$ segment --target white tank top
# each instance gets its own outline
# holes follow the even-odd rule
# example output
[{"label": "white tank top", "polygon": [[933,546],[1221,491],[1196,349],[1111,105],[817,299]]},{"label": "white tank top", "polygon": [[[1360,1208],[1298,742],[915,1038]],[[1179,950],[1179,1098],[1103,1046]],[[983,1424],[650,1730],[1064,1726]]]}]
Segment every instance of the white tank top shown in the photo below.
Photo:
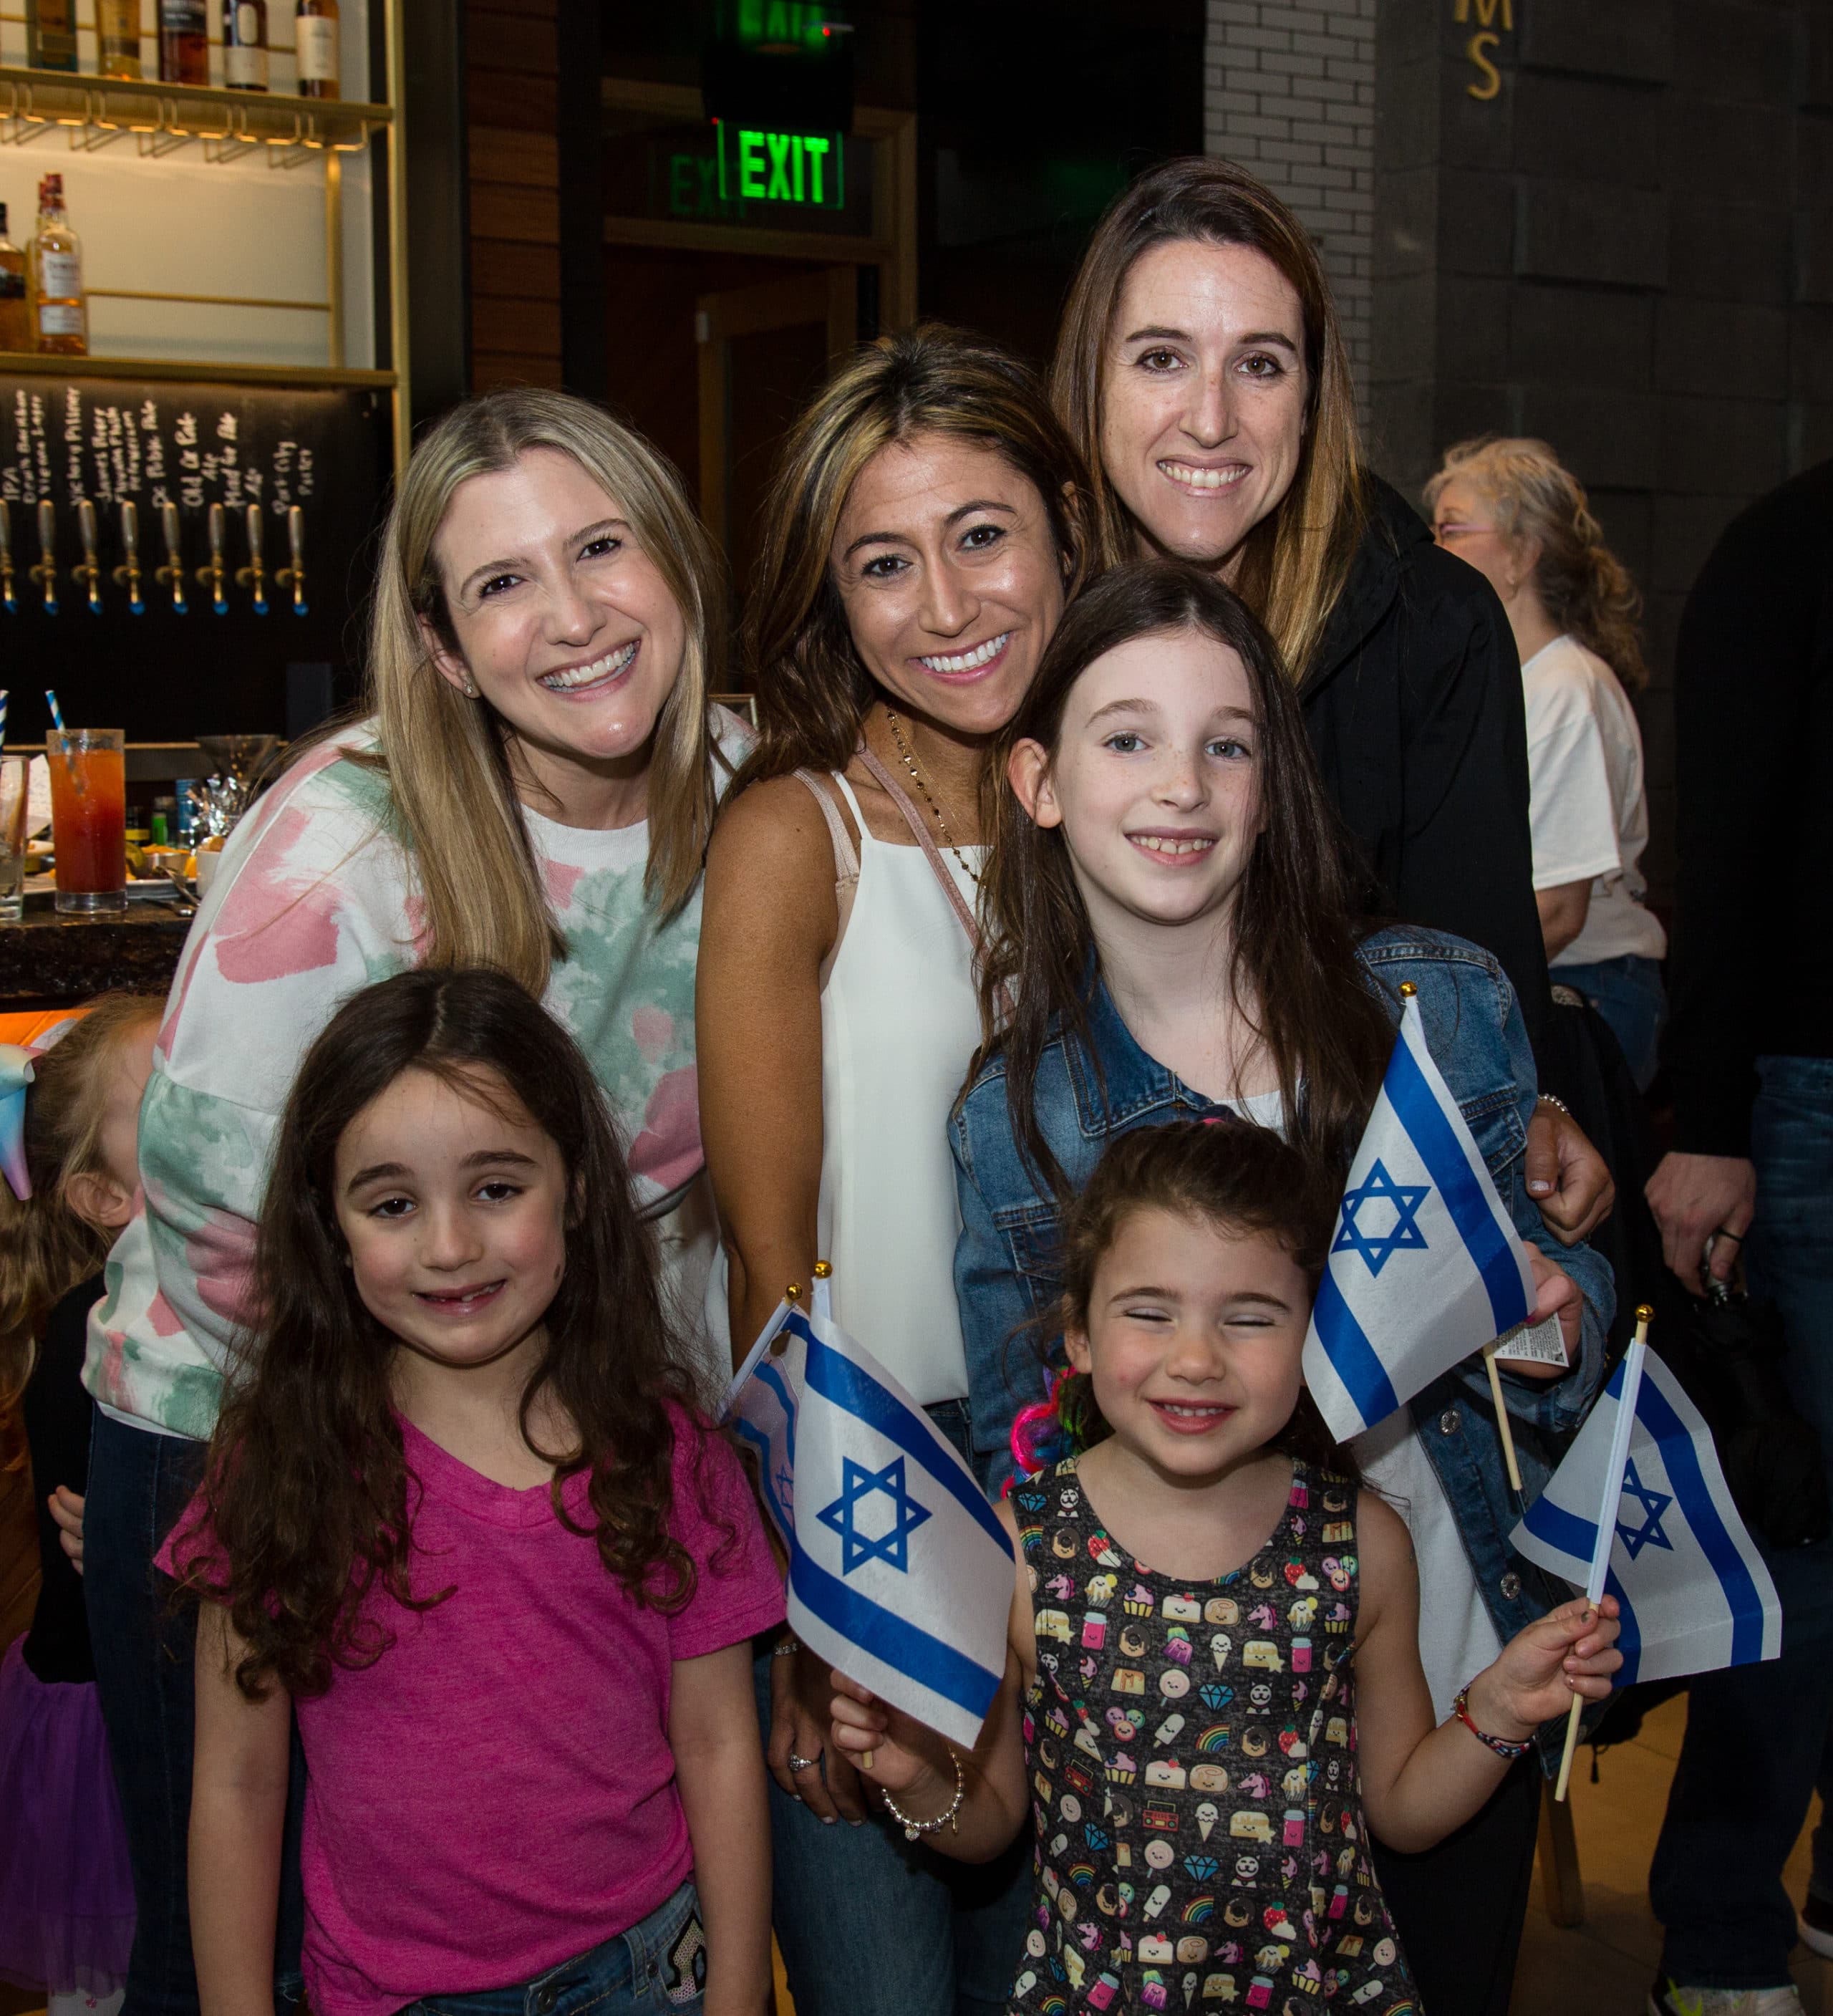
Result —
[{"label": "white tank top", "polygon": [[[823,1156],[818,1210],[820,1252],[832,1262],[835,1318],[924,1405],[965,1397],[969,1386],[952,1271],[960,1222],[947,1121],[980,1035],[969,938],[924,850],[875,839],[844,777],[835,776],[861,835],[857,883],[842,939],[821,991]],[[970,877],[948,855],[940,858],[971,911],[976,895]],[[983,848],[962,849],[977,869]]]}]

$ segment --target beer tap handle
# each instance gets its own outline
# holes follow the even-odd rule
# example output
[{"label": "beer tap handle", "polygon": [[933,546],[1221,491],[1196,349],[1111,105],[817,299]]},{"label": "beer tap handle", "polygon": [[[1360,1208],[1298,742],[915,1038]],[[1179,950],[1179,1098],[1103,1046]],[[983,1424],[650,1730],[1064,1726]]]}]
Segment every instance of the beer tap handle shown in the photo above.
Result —
[{"label": "beer tap handle", "polygon": [[181,616],[187,613],[188,607],[185,593],[185,574],[182,553],[181,522],[177,506],[167,500],[159,506],[167,563],[155,571],[155,580],[171,585],[174,613]]},{"label": "beer tap handle", "polygon": [[291,565],[276,571],[275,580],[282,585],[291,585],[293,612],[297,617],[307,615],[308,607],[305,597],[304,562],[304,518],[302,507],[296,505],[289,507],[287,524]]},{"label": "beer tap handle", "polygon": [[12,521],[9,506],[5,499],[0,499],[0,604],[9,615],[16,614],[18,607],[12,541]]},{"label": "beer tap handle", "polygon": [[257,502],[246,506],[245,520],[250,556],[249,565],[237,570],[235,578],[238,584],[252,588],[253,613],[264,615],[268,613],[264,551],[264,531],[261,508]]},{"label": "beer tap handle", "polygon": [[142,574],[139,562],[138,505],[131,499],[120,502],[120,526],[125,563],[113,570],[112,579],[128,589],[129,613],[137,615],[145,613],[146,606],[142,591]]},{"label": "beer tap handle", "polygon": [[228,613],[225,584],[227,573],[225,559],[226,516],[224,506],[213,502],[208,509],[207,529],[210,553],[210,563],[196,570],[196,578],[200,584],[208,583],[211,588],[213,611],[219,616]]},{"label": "beer tap handle", "polygon": [[100,586],[103,574],[99,560],[99,528],[96,509],[92,500],[81,497],[77,503],[80,537],[84,559],[70,571],[72,579],[84,587],[90,613],[100,616],[104,611]]},{"label": "beer tap handle", "polygon": [[41,500],[36,507],[41,560],[28,570],[28,578],[41,585],[45,613],[50,615],[58,614],[59,607],[56,594],[57,568],[56,560],[56,506],[49,500]]}]

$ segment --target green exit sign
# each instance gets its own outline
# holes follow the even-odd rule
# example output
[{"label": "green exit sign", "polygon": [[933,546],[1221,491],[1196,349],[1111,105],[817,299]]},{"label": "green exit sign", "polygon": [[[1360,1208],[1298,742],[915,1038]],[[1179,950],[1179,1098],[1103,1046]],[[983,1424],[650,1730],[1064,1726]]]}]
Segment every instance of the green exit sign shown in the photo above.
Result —
[{"label": "green exit sign", "polygon": [[843,137],[839,132],[811,134],[776,131],[721,120],[717,124],[718,193],[722,202],[769,202],[800,207],[839,210],[844,204]]}]

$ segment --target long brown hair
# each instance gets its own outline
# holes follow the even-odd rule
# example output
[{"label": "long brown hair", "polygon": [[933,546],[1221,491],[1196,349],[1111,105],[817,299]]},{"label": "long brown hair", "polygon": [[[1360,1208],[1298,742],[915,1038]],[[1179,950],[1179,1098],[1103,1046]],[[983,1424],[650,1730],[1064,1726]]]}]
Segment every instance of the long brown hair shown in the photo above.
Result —
[{"label": "long brown hair", "polygon": [[[1084,1190],[1066,1208],[1062,1221],[1062,1289],[1040,1327],[1052,1338],[1075,1330],[1086,1335],[1096,1271],[1128,1221],[1141,1211],[1157,1210],[1238,1234],[1267,1233],[1285,1250],[1314,1294],[1324,1265],[1335,1213],[1339,1177],[1269,1130],[1251,1124],[1182,1121],[1132,1129],[1109,1142]],[[1338,1449],[1308,1390],[1302,1387],[1293,1414],[1271,1446],[1314,1467],[1342,1474],[1348,1453]],[[1070,1370],[1057,1382],[1053,1398],[1056,1417],[1073,1449],[1089,1448],[1112,1433],[1096,1402],[1090,1377]],[[1023,1449],[1028,1457],[1048,1455],[1034,1438]]]},{"label": "long brown hair", "polygon": [[1265,256],[1296,290],[1302,311],[1307,387],[1306,423],[1296,471],[1285,496],[1249,535],[1235,585],[1275,639],[1293,680],[1303,679],[1343,585],[1366,520],[1353,389],[1342,329],[1328,280],[1313,241],[1295,215],[1266,185],[1233,161],[1199,156],[1170,160],[1145,173],[1114,200],[1094,230],[1066,306],[1049,376],[1051,398],[1093,475],[1096,563],[1112,567],[1138,554],[1140,529],[1102,466],[1102,415],[1109,347],[1127,279],[1141,256],[1156,247],[1183,242],[1247,245]]},{"label": "long brown hair", "polygon": [[1073,593],[1086,568],[1086,472],[1029,367],[996,347],[940,325],[925,324],[880,340],[861,351],[807,406],[790,431],[760,517],[766,531],[743,628],[743,657],[756,696],[760,743],[742,769],[735,789],[803,767],[829,772],[845,769],[878,690],[856,650],[829,561],[835,533],[855,478],[882,448],[930,434],[970,441],[997,452],[1038,491],[1066,572],[1066,592]]},{"label": "long brown hair", "polygon": [[483,699],[465,697],[440,673],[427,645],[423,622],[458,656],[434,547],[458,488],[475,476],[508,470],[533,448],[567,454],[618,504],[681,611],[687,639],[683,665],[656,722],[648,788],[649,848],[645,891],[664,917],[686,902],[702,869],[716,800],[707,728],[708,693],[724,662],[725,599],[719,561],[673,467],[649,442],[588,401],[562,392],[523,387],[495,391],[453,409],[418,444],[403,477],[385,528],[369,625],[367,705],[376,713],[395,809],[410,845],[425,902],[429,964],[493,964],[538,995],[564,948],[527,835],[509,761],[506,725]]},{"label": "long brown hair", "polygon": [[1475,486],[1494,510],[1499,532],[1511,541],[1539,542],[1533,583],[1551,621],[1607,664],[1628,693],[1641,692],[1649,678],[1642,650],[1640,619],[1643,599],[1626,568],[1608,547],[1582,485],[1543,440],[1485,435],[1457,442],[1446,451],[1442,467],[1427,483],[1424,499],[1429,512],[1448,482],[1460,477]]},{"label": "long brown hair", "polygon": [[1103,575],[1070,605],[1044,653],[1033,684],[993,750],[994,842],[980,891],[984,946],[979,973],[985,1058],[1002,1057],[1014,1136],[1032,1168],[1062,1198],[1069,1186],[1038,1125],[1033,1093],[1039,1061],[1053,1036],[1089,1048],[1087,1008],[1098,970],[1088,917],[1062,830],[1034,824],[1006,776],[1011,751],[1019,741],[1036,741],[1055,758],[1069,693],[1095,660],[1139,637],[1196,631],[1238,654],[1247,673],[1260,737],[1256,778],[1261,826],[1237,891],[1231,985],[1237,1000],[1259,1004],[1258,1038],[1277,1067],[1290,1132],[1305,1150],[1342,1166],[1352,1150],[1390,1052],[1393,1031],[1356,957],[1357,884],[1340,823],[1318,777],[1299,706],[1271,641],[1238,597],[1209,574],[1180,561],[1130,562]]},{"label": "long brown hair", "polygon": [[[393,1643],[383,1595],[408,1611],[431,1607],[451,1593],[413,1593],[409,1478],[389,1377],[396,1344],[358,1296],[335,1211],[335,1159],[339,1141],[358,1114],[405,1071],[422,1071],[527,1114],[557,1145],[575,1204],[566,1231],[565,1271],[545,1318],[547,1345],[522,1394],[521,1431],[534,1449],[530,1410],[545,1388],[577,1431],[578,1447],[558,1453],[552,1495],[556,1516],[576,1532],[593,1532],[603,1564],[638,1602],[672,1611],[692,1596],[693,1562],[667,1530],[674,1432],[667,1402],[688,1403],[692,1384],[663,1316],[652,1237],[638,1217],[610,1116],[585,1061],[566,1033],[512,979],[491,970],[419,969],[377,984],[348,1000],[307,1051],[282,1114],[257,1240],[253,1283],[260,1322],[242,1344],[209,1456],[204,1489],[208,1523],[202,1546],[182,1562],[186,1586],[225,1604],[248,1648],[235,1679],[252,1699],[273,1679],[297,1696],[322,1694],[336,1668],[372,1665]],[[576,1525],[564,1508],[562,1485],[583,1472],[595,1526]]]},{"label": "long brown hair", "polygon": [[23,1148],[33,1194],[22,1201],[0,1179],[0,1413],[8,1409],[24,1388],[35,1359],[37,1334],[52,1306],[68,1291],[99,1269],[116,1236],[114,1229],[92,1224],[76,1210],[69,1196],[71,1181],[98,1168],[113,1053],[123,1039],[159,1019],[164,1002],[158,995],[117,991],[94,999],[50,1048],[36,1055],[25,1102]]}]

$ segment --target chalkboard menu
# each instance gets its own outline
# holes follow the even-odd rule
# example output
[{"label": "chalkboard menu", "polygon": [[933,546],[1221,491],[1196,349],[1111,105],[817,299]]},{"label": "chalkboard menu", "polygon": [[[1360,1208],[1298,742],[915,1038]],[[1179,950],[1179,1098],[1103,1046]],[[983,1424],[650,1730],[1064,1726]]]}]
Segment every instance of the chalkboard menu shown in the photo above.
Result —
[{"label": "chalkboard menu", "polygon": [[[358,618],[368,594],[390,461],[388,398],[370,390],[255,387],[92,377],[13,376],[0,372],[0,492],[9,520],[14,607],[0,610],[0,683],[13,690],[8,738],[30,739],[42,729],[41,688],[56,686],[67,720],[126,729],[130,740],[188,740],[199,733],[283,730],[287,664],[330,662],[341,693],[352,690],[362,656]],[[249,506],[259,513],[264,614],[252,578]],[[92,507],[99,580],[84,578],[84,502]],[[55,614],[47,606],[42,514],[50,506]],[[304,592],[276,577],[292,563],[291,535],[300,534]],[[220,506],[223,576],[210,578],[212,506]],[[138,610],[128,572],[129,531],[137,532]],[[167,534],[175,532],[183,580],[171,579]]]}]

